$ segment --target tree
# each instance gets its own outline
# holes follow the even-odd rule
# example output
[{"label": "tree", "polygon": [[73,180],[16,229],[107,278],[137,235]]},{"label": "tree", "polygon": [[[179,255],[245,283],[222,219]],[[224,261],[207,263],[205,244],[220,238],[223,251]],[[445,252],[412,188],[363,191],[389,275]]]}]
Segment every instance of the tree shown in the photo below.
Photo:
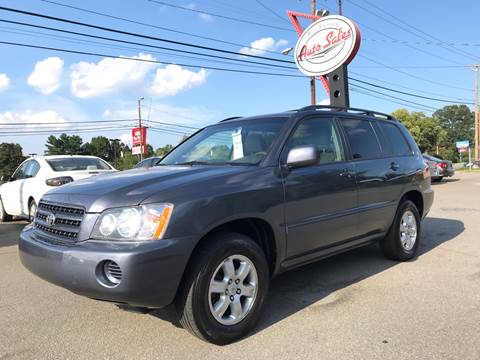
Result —
[{"label": "tree", "polygon": [[396,118],[407,128],[414,138],[422,152],[435,153],[437,148],[446,138],[446,132],[442,127],[438,119],[427,117],[423,112],[413,112],[411,113],[405,109],[398,109],[391,114]]},{"label": "tree", "polygon": [[59,136],[58,139],[55,135],[50,135],[47,140],[45,155],[74,155],[83,154],[85,151],[85,147],[81,147],[83,142],[82,138],[76,135],[72,135],[70,136],[64,133]]},{"label": "tree", "polygon": [[93,137],[86,147],[88,150],[88,154],[99,157],[111,163],[114,157],[113,149],[110,143],[109,139],[103,136],[99,136],[97,137]]},{"label": "tree", "polygon": [[162,147],[157,148],[155,152],[156,156],[162,157],[166,155],[168,153],[173,149],[173,145],[168,144]]},{"label": "tree", "polygon": [[460,158],[456,146],[456,141],[467,140],[472,144],[474,136],[474,113],[465,105],[450,105],[438,110],[432,116],[437,119],[442,127],[446,132],[446,136],[442,144],[440,151],[440,155],[444,158],[449,160],[456,161]]},{"label": "tree", "polygon": [[20,164],[27,158],[23,156],[22,147],[18,144],[14,143],[0,143],[0,177],[9,178]]}]

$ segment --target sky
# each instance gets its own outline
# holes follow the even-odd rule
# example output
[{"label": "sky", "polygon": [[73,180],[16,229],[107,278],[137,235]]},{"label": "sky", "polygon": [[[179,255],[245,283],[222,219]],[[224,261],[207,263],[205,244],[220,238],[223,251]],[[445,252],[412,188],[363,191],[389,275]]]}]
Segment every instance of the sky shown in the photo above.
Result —
[{"label": "sky", "polygon": [[[145,35],[231,51],[239,54],[227,54],[113,33],[0,10],[0,19],[34,24],[136,42],[141,45],[123,44],[0,22],[0,41],[21,43],[108,55],[140,58],[145,62],[0,44],[0,142],[20,143],[25,153],[43,154],[47,136],[62,131],[81,136],[85,142],[98,135],[121,139],[128,144],[131,140],[130,130],[136,123],[138,98],[143,97],[141,109],[145,125],[150,126],[146,140],[155,148],[168,144],[176,144],[183,135],[227,117],[272,113],[310,105],[309,79],[222,71],[205,68],[212,67],[300,75],[299,71],[210,58],[168,50],[172,48],[218,55],[243,60],[273,63],[266,60],[248,58],[240,54],[251,54],[293,61],[293,56],[279,53],[286,48],[295,46],[297,36],[286,15],[286,10],[310,12],[309,0],[166,0],[156,2],[145,0],[51,0],[0,0],[0,6],[9,7]],[[480,13],[480,1],[458,0],[455,5],[443,0],[412,1],[343,0],[343,15],[357,22],[362,34],[362,42],[358,54],[348,67],[350,77],[407,93],[452,101],[474,102],[474,72],[471,67],[478,59],[480,48],[476,14]],[[389,113],[400,107],[431,114],[434,110],[452,103],[414,97],[359,83],[350,82],[350,102],[352,107],[366,108]],[[316,7],[330,9],[332,14],[337,12],[337,0],[319,0]],[[319,82],[317,88],[317,102],[324,104],[329,100]],[[115,19],[91,13],[93,11],[128,20]],[[167,50],[144,46],[167,46]],[[90,12],[66,7],[61,4],[81,8]],[[213,16],[199,11],[221,15]],[[164,6],[161,2],[177,6]]]}]

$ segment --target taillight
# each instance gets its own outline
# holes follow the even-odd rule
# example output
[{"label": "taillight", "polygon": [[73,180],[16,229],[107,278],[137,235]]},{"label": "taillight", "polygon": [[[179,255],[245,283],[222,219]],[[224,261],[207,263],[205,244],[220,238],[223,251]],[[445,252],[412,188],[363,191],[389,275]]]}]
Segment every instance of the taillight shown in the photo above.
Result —
[{"label": "taillight", "polygon": [[447,165],[446,163],[437,163],[436,166],[444,169],[448,166]]},{"label": "taillight", "polygon": [[63,177],[59,177],[48,179],[45,181],[47,185],[52,186],[60,186],[74,181],[74,179],[72,177],[68,176],[61,176]]}]

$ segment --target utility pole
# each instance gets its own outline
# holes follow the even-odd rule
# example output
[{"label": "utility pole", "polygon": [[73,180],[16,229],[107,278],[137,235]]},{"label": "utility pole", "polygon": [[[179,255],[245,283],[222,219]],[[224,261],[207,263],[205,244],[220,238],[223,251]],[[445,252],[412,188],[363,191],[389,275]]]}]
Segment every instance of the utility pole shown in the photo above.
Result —
[{"label": "utility pole", "polygon": [[338,0],[338,9],[339,15],[342,15],[342,0]]},{"label": "utility pole", "polygon": [[141,97],[137,100],[138,108],[138,125],[140,133],[140,161],[144,160],[143,159],[143,133],[142,129],[141,110],[141,102],[144,98],[145,97]]},{"label": "utility pole", "polygon": [[480,146],[479,139],[480,126],[479,119],[478,98],[479,76],[479,64],[475,64],[475,110],[474,108],[475,114],[475,126],[474,153],[474,158],[475,160],[479,160],[480,155],[479,150],[479,144]]},{"label": "utility pole", "polygon": [[[315,77],[311,77],[310,80],[311,100],[311,105],[315,105],[317,104],[316,99],[316,90]],[[313,16],[317,15],[316,14],[316,0],[312,0],[311,3],[311,11]]]}]

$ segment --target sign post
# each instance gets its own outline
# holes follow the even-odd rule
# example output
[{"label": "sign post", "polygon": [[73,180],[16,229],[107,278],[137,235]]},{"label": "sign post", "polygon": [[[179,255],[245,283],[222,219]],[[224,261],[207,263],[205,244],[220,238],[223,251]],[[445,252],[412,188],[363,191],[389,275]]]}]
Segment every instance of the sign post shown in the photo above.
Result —
[{"label": "sign post", "polygon": [[460,156],[460,160],[462,163],[462,153],[464,153],[468,151],[469,160],[469,164],[471,164],[471,154],[470,143],[468,140],[464,140],[462,141],[457,141],[456,144],[457,151],[459,152]]},{"label": "sign post", "polygon": [[132,129],[132,154],[135,155],[142,155],[146,154],[147,150],[146,143],[146,127],[140,127],[142,128],[137,127],[137,128]]}]

